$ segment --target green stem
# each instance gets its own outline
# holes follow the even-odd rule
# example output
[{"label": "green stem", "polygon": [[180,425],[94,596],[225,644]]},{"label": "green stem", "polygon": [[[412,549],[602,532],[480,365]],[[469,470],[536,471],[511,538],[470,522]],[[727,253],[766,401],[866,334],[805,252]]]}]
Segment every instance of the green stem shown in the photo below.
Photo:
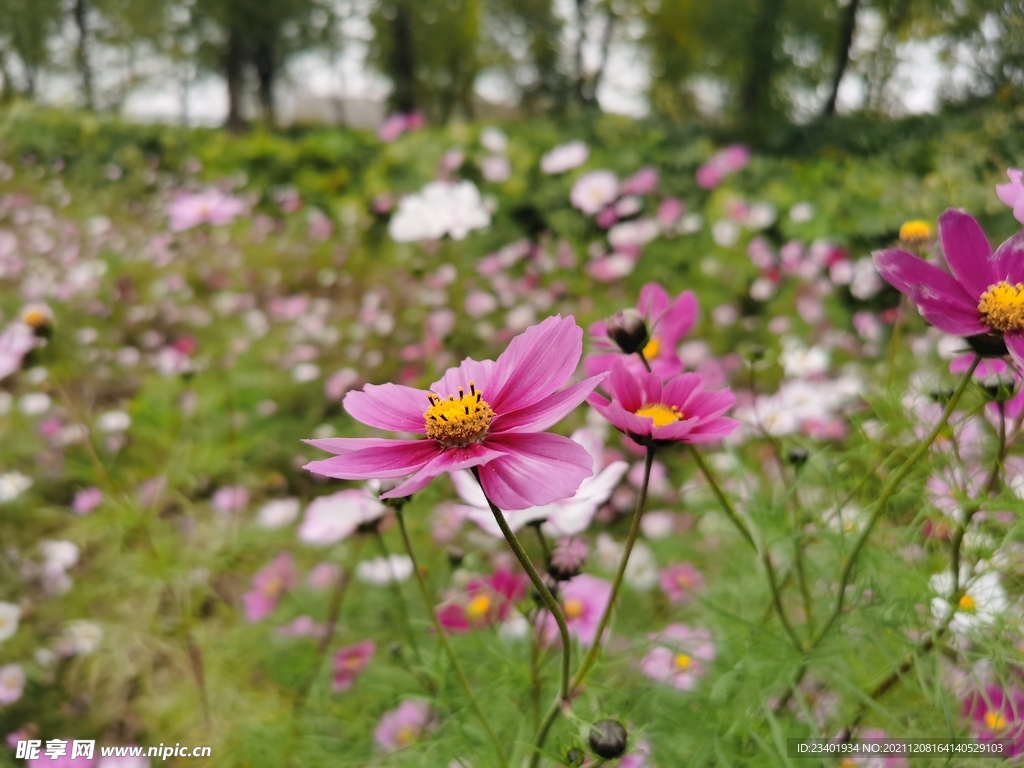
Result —
[{"label": "green stem", "polygon": [[976,355],[970,367],[965,373],[947,404],[938,422],[929,434],[898,470],[891,475],[881,491],[870,519],[858,537],[850,554],[847,558],[841,571],[835,604],[829,616],[811,643],[811,649],[817,647],[841,613],[844,607],[845,591],[850,579],[854,565],[874,526],[884,512],[888,501],[902,481],[929,449],[947,423],[969,383],[982,357]]},{"label": "green stem", "polygon": [[550,568],[551,562],[551,556],[547,541],[541,529],[542,521],[535,521],[528,524],[534,529],[542,551],[546,568]]},{"label": "green stem", "polygon": [[400,585],[391,566],[390,554],[379,528],[375,528],[373,532],[383,557],[392,572],[391,582],[396,598],[399,613],[407,638],[415,656],[418,664],[422,665],[422,658],[418,647],[405,604]]},{"label": "green stem", "polygon": [[417,583],[426,608],[442,646],[446,653],[471,706],[484,728],[498,755],[500,765],[504,768],[508,766],[503,744],[498,738],[488,721],[475,696],[447,635],[437,616],[431,596],[423,574],[418,565],[401,509],[396,509],[395,514],[398,521],[404,546],[412,564]]}]

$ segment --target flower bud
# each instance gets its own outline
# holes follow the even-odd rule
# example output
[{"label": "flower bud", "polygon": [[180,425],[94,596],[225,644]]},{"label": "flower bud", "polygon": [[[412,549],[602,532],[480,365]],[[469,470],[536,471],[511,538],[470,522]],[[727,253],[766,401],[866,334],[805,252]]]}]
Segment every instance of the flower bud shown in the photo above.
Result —
[{"label": "flower bud", "polygon": [[567,751],[565,757],[565,761],[568,766],[583,766],[585,755],[582,749],[574,747]]},{"label": "flower bud", "polygon": [[788,452],[787,457],[789,464],[795,467],[801,467],[808,461],[808,453],[806,449],[799,447],[794,447]]},{"label": "flower bud", "polygon": [[993,333],[987,333],[970,336],[965,338],[972,350],[983,357],[1002,357],[1008,354],[1008,350],[1001,334]]},{"label": "flower bud", "polygon": [[600,758],[613,759],[620,757],[625,753],[627,745],[627,733],[625,728],[619,721],[612,719],[603,719],[593,724],[589,737],[589,743],[591,748]]},{"label": "flower bud", "polygon": [[549,567],[548,571],[551,577],[559,581],[567,581],[578,575],[584,561],[589,553],[589,549],[586,543],[582,540],[574,538],[568,538],[560,541],[554,548],[551,554]]},{"label": "flower bud", "polygon": [[632,354],[642,349],[648,341],[648,330],[643,316],[636,309],[630,308],[616,313],[606,320],[606,330],[609,337],[627,354]]}]

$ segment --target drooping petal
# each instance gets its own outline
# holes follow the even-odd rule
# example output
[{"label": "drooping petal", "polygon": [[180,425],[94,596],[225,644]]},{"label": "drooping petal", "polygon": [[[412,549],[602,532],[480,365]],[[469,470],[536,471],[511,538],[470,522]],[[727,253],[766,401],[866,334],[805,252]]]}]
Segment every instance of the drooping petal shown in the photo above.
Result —
[{"label": "drooping petal", "polygon": [[703,420],[693,427],[686,435],[686,443],[701,443],[712,442],[723,439],[731,434],[741,425],[741,421],[728,417],[717,417],[707,420]]},{"label": "drooping petal", "polygon": [[1024,334],[1006,334],[1003,339],[1005,343],[1010,355],[1019,368],[1024,368]]},{"label": "drooping petal", "polygon": [[980,334],[987,333],[990,329],[979,320],[977,310],[969,311],[959,307],[948,308],[934,302],[926,306],[919,305],[921,315],[933,326],[947,334],[965,337]]},{"label": "drooping petal", "polygon": [[489,391],[485,399],[498,414],[528,407],[542,400],[562,387],[573,374],[581,357],[583,332],[572,317],[552,316],[513,339],[495,363]]},{"label": "drooping petal", "polygon": [[346,394],[343,405],[346,411],[360,422],[380,429],[418,434],[426,434],[424,413],[430,406],[427,396],[428,392],[390,383],[380,385],[366,385],[362,391],[351,391]]},{"label": "drooping petal", "polygon": [[459,366],[448,370],[442,378],[431,385],[431,392],[445,398],[449,395],[457,395],[459,387],[463,388],[465,392],[469,393],[471,381],[477,389],[489,396],[492,382],[492,374],[495,363],[490,360],[476,361],[466,357]]},{"label": "drooping petal", "polygon": [[575,536],[584,531],[590,524],[599,506],[607,500],[630,467],[625,461],[615,461],[604,468],[598,475],[583,481],[580,490],[574,499],[552,505],[554,511],[547,516],[546,530],[558,536]]},{"label": "drooping petal", "polygon": [[685,291],[674,301],[668,307],[656,324],[656,332],[663,345],[674,349],[679,340],[691,330],[696,320],[698,312],[698,302],[692,291]]},{"label": "drooping petal", "polygon": [[994,265],[994,271],[1000,280],[1004,279],[1011,284],[1015,284],[1019,282],[1024,282],[1024,232],[1019,232],[999,245],[993,257]]},{"label": "drooping petal", "polygon": [[617,402],[603,403],[597,401],[594,395],[587,402],[615,427],[624,433],[638,435],[650,435],[653,422],[652,418],[639,416],[622,408]]},{"label": "drooping petal", "polygon": [[997,275],[992,256],[992,250],[978,222],[965,211],[958,209],[948,209],[938,219],[939,238],[946,260],[953,275],[970,296],[979,297],[992,285],[1002,279]]},{"label": "drooping petal", "polygon": [[490,434],[498,434],[508,432],[539,432],[547,429],[560,421],[582,403],[607,375],[602,373],[554,394],[530,406],[514,411],[498,414],[493,420],[490,427]]},{"label": "drooping petal", "polygon": [[332,439],[305,441],[318,447],[339,454],[331,458],[311,462],[303,468],[315,473],[339,479],[385,479],[399,477],[418,471],[441,453],[441,445],[434,440]]},{"label": "drooping petal", "polygon": [[660,284],[651,282],[646,284],[641,288],[638,299],[637,309],[647,320],[649,324],[649,329],[655,325],[661,317],[662,313],[669,307],[671,299],[668,293]]},{"label": "drooping petal", "polygon": [[406,497],[422,489],[434,478],[446,472],[454,472],[485,464],[503,456],[501,452],[489,448],[483,444],[476,444],[464,447],[450,448],[436,455],[416,472],[397,487],[381,495],[381,499]]},{"label": "drooping petal", "polygon": [[578,489],[583,480],[593,475],[593,461],[589,453],[581,446],[568,438],[548,433],[522,434],[509,433],[487,438],[485,445],[494,450],[504,453],[504,457],[480,467],[481,483],[489,498],[501,509],[520,510],[535,506],[540,506],[572,496]]},{"label": "drooping petal", "polygon": [[469,471],[464,471],[451,473],[451,479],[457,493],[464,502],[471,507],[482,509],[487,509],[488,507],[486,498],[479,484]]}]

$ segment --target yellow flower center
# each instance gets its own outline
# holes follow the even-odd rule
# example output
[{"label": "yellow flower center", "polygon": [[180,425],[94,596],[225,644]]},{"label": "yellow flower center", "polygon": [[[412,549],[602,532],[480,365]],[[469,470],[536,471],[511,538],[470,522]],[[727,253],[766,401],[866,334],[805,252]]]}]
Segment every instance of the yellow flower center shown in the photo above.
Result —
[{"label": "yellow flower center", "polygon": [[261,591],[265,596],[270,597],[276,596],[282,592],[284,587],[283,580],[279,575],[272,575],[263,583]]},{"label": "yellow flower center", "polygon": [[33,309],[24,313],[22,320],[27,325],[35,329],[42,328],[49,324],[49,318],[46,313],[38,309]]},{"label": "yellow flower center", "polygon": [[343,663],[346,668],[353,671],[357,671],[361,668],[363,661],[359,656],[348,656]]},{"label": "yellow flower center", "polygon": [[692,661],[691,657],[685,654],[679,654],[675,657],[674,662],[676,667],[681,670],[684,670],[690,667]]},{"label": "yellow flower center", "polygon": [[438,440],[447,447],[462,447],[481,442],[486,435],[490,424],[495,415],[488,403],[482,399],[482,394],[475,389],[474,383],[470,381],[470,393],[466,394],[463,388],[459,387],[459,396],[449,395],[447,400],[433,393],[427,395],[432,406],[424,413],[427,437]]},{"label": "yellow flower center", "polygon": [[964,594],[960,599],[958,603],[960,609],[966,611],[973,612],[976,607],[976,602],[970,595]]},{"label": "yellow flower center", "polygon": [[466,611],[468,617],[472,619],[479,619],[486,615],[491,606],[491,599],[486,595],[478,595],[468,605]]},{"label": "yellow flower center", "polygon": [[409,745],[417,737],[417,730],[410,726],[402,726],[397,732],[395,738],[397,743],[403,747]]},{"label": "yellow flower center", "polygon": [[648,404],[634,413],[636,415],[653,419],[653,427],[661,427],[683,419],[684,415],[677,406],[668,406],[661,404]]},{"label": "yellow flower center", "polygon": [[643,356],[648,360],[653,360],[659,355],[661,344],[657,338],[652,336],[642,350]]},{"label": "yellow flower center", "polygon": [[576,619],[583,615],[584,611],[584,605],[579,599],[571,598],[565,601],[563,606],[565,615],[567,619]]},{"label": "yellow flower center", "polygon": [[987,711],[984,716],[985,726],[991,730],[1000,730],[1006,727],[1007,721],[999,714],[991,711]]},{"label": "yellow flower center", "polygon": [[913,220],[905,222],[900,228],[899,233],[899,240],[906,243],[917,244],[923,243],[929,240],[932,236],[932,227],[928,222],[921,220]]},{"label": "yellow flower center", "polygon": [[978,309],[982,316],[982,321],[995,331],[1008,332],[1024,330],[1024,283],[1011,284],[1005,281],[1001,281],[989,287],[981,297],[978,305]]}]

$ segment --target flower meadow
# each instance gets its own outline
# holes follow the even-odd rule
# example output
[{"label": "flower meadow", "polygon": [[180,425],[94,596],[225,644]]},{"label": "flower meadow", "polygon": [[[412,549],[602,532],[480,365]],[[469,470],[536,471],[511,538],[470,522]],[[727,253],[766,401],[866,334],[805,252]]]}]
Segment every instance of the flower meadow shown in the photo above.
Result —
[{"label": "flower meadow", "polygon": [[[680,145],[607,121],[573,133],[542,126],[457,125],[441,131],[403,114],[378,135],[232,138],[185,130],[132,144],[112,125],[83,127],[98,143],[65,151],[18,123],[0,134],[0,603],[0,762],[14,767],[18,740],[89,739],[100,745],[209,744],[212,766],[788,766],[787,739],[940,738],[1002,744],[1005,763],[1024,754],[1024,455],[1019,439],[1024,418],[1024,187],[1013,157],[980,160],[952,141],[924,171],[833,157],[784,160],[700,136]],[[856,755],[800,760],[800,765],[907,765]],[[149,765],[151,759],[97,757],[73,765]],[[920,764],[992,765],[991,759],[917,759]]]}]

